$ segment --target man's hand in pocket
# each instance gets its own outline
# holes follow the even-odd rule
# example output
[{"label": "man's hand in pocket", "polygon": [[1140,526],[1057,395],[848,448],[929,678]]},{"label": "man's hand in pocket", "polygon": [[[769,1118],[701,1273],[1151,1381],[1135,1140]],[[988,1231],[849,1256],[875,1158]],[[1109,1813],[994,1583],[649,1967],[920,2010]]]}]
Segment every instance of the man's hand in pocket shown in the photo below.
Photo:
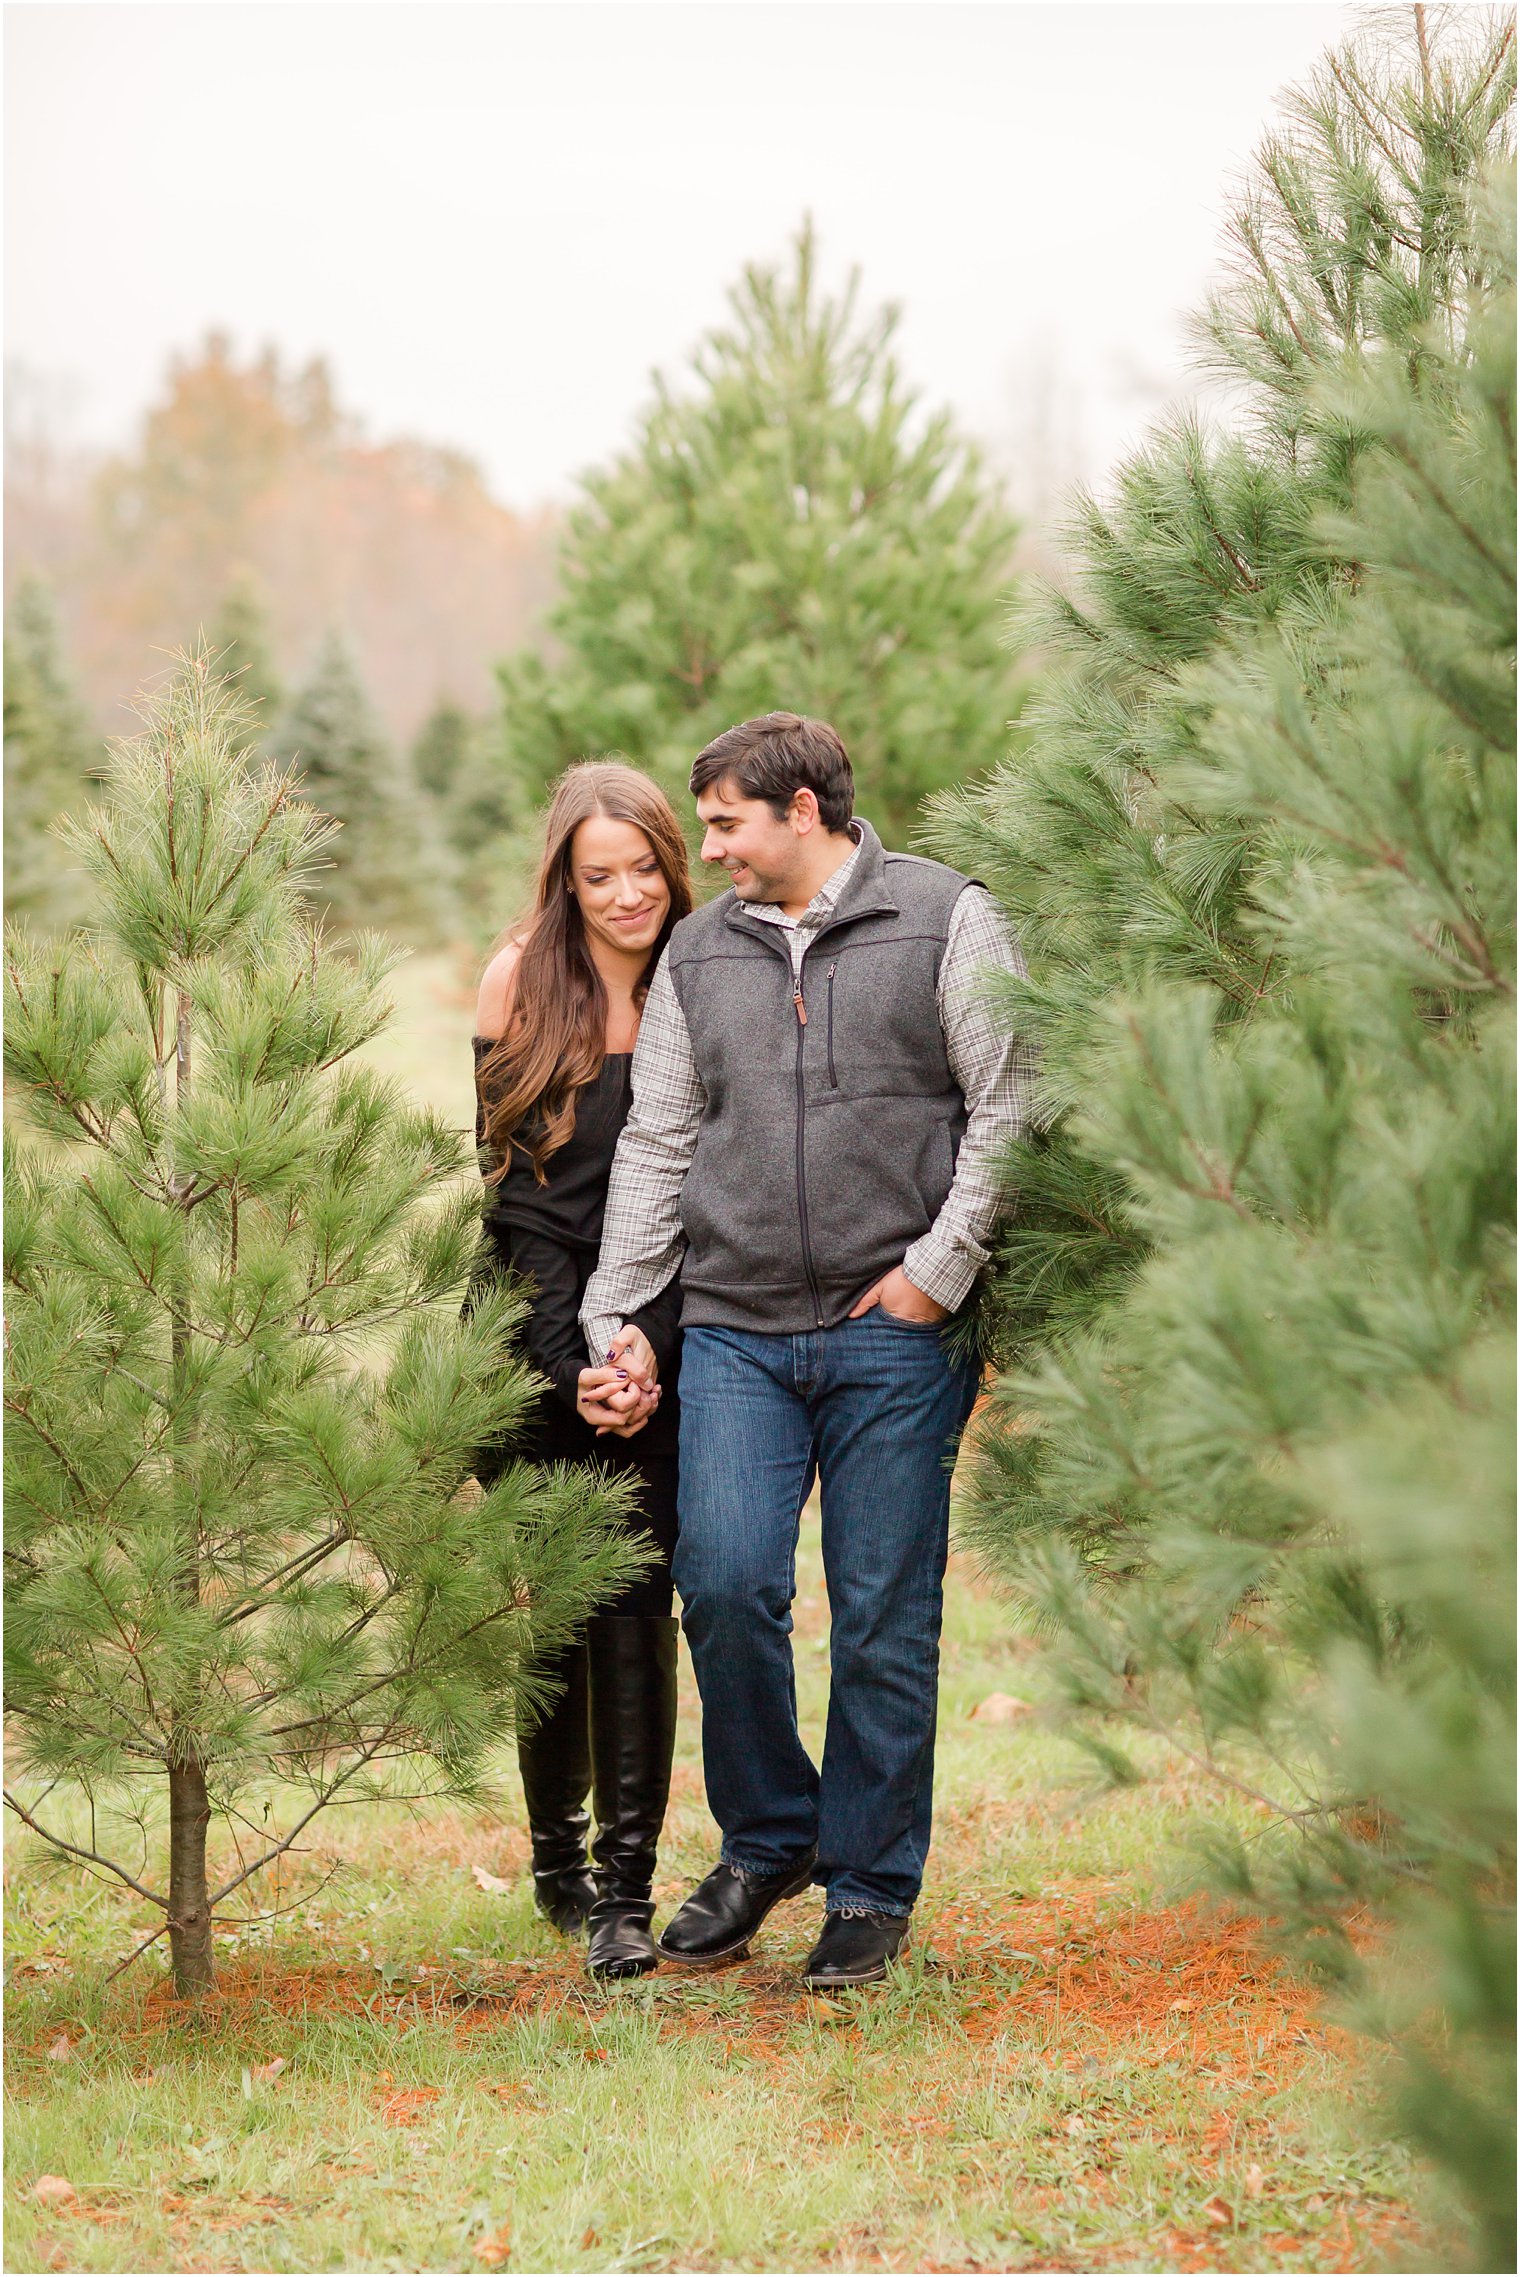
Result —
[{"label": "man's hand in pocket", "polygon": [[849,1318],[860,1318],[877,1304],[890,1316],[919,1325],[935,1325],[948,1317],[948,1309],[915,1287],[901,1267],[896,1267],[865,1292],[852,1309]]}]

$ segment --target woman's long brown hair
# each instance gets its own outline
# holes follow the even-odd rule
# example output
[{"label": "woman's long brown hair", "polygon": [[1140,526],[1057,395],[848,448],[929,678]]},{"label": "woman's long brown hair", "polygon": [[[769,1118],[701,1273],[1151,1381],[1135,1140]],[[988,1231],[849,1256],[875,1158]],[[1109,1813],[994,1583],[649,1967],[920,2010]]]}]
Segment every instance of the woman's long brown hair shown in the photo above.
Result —
[{"label": "woman's long brown hair", "polygon": [[575,831],[581,822],[596,815],[631,823],[646,836],[669,892],[670,906],[634,992],[640,1007],[672,927],[693,907],[688,852],[673,809],[660,789],[638,770],[617,761],[590,761],[571,766],[555,788],[546,823],[545,844],[531,910],[505,937],[521,945],[505,1032],[478,1070],[486,1144],[501,1157],[491,1181],[504,1177],[514,1147],[530,1159],[537,1183],[545,1183],[544,1164],[573,1134],[577,1093],[597,1076],[605,1058],[606,990],[587,947],[580,907],[572,888],[571,854]]}]

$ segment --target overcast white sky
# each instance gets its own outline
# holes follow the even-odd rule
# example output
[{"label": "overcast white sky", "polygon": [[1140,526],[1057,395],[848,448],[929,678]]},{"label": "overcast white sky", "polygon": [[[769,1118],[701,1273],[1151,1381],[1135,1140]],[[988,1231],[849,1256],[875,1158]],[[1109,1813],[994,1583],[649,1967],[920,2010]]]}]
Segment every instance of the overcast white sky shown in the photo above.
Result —
[{"label": "overcast white sky", "polygon": [[860,263],[868,297],[903,304],[902,358],[915,382],[1007,453],[1041,423],[1096,474],[1181,380],[1180,318],[1217,268],[1224,179],[1248,159],[1279,90],[1354,22],[1352,9],[1290,0],[1182,5],[921,0],[534,1],[164,0],[157,5],[25,0],[6,12],[7,357],[44,378],[76,441],[121,442],[158,389],[166,357],[219,325],[248,351],[270,340],[292,357],[328,356],[342,397],[378,437],[405,431],[469,450],[511,504],[554,498],[625,439],[653,367],[678,370],[744,261],[779,254],[805,209],[817,218],[830,272]]}]

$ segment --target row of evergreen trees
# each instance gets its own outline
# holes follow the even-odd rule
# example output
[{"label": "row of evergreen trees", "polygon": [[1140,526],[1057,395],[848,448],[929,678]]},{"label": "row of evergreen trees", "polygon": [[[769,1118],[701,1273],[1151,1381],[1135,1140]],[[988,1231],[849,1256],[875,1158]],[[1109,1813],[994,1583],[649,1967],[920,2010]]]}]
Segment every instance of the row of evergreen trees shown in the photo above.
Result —
[{"label": "row of evergreen trees", "polygon": [[[225,594],[208,632],[210,652],[246,699],[241,745],[294,766],[312,807],[342,822],[307,881],[313,907],[337,927],[383,924],[411,943],[428,943],[465,931],[456,903],[462,827],[440,778],[450,767],[457,776],[480,735],[480,725],[444,702],[427,722],[409,760],[385,736],[346,642],[334,632],[326,635],[306,683],[287,693],[273,665],[265,610],[251,581],[241,579]],[[23,579],[7,615],[5,653],[6,910],[48,927],[82,921],[90,914],[86,872],[65,858],[55,823],[84,809],[105,767],[105,753],[69,681],[50,596],[39,580]]]},{"label": "row of evergreen trees", "polygon": [[[510,914],[524,887],[535,814],[553,781],[574,759],[616,750],[654,773],[683,810],[691,755],[732,721],[784,703],[834,720],[853,755],[862,803],[892,845],[906,843],[926,793],[986,771],[1003,751],[1018,699],[1015,665],[1000,636],[1015,530],[976,452],[906,387],[892,351],[895,312],[861,313],[858,276],[836,297],[823,288],[810,226],[781,267],[749,269],[731,298],[731,319],[702,345],[685,388],[655,380],[655,399],[627,451],[589,481],[563,532],[550,655],[527,649],[501,665],[501,717],[486,724],[442,702],[406,759],[384,737],[344,643],[330,635],[307,682],[293,693],[281,688],[256,590],[243,582],[220,599],[208,639],[254,708],[249,734],[301,773],[305,795],[344,825],[311,892],[334,924],[381,923],[412,942],[491,933]],[[9,906],[51,919],[80,914],[80,878],[65,878],[44,826],[80,802],[81,754],[53,637],[38,638],[42,596],[13,611],[11,641],[37,649],[53,708],[46,723],[7,710],[7,778],[23,786],[9,843]]]},{"label": "row of evergreen trees", "polygon": [[[973,1527],[988,1558],[1045,1629],[1079,1730],[1114,1781],[1136,1780],[1157,1737],[1256,1807],[1249,1840],[1222,1824],[1211,1845],[1215,1877],[1334,1968],[1363,2022],[1396,2045],[1402,2120],[1460,2193],[1476,2267],[1514,2267],[1514,1118],[1515,356],[1512,18],[1411,10],[1399,35],[1380,22],[1329,58],[1266,144],[1232,222],[1237,266],[1198,328],[1207,361],[1233,388],[1229,427],[1173,423],[1126,463],[1074,533],[1080,584],[1040,619],[1053,667],[1026,714],[1024,742],[983,787],[939,806],[935,846],[992,883],[1025,941],[1032,978],[1007,992],[1007,1015],[1039,1039],[1047,1127],[1018,1153],[1019,1206],[1002,1245],[995,1309],[1008,1370],[980,1459]],[[1344,1935],[1349,1911],[1372,1907],[1382,1929],[1367,1958]]]}]

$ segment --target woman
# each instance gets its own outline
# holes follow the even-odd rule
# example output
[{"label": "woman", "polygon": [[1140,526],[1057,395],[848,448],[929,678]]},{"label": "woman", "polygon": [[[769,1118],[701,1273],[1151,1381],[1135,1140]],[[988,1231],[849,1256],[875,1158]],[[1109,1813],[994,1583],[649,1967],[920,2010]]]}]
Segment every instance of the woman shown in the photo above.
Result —
[{"label": "woman", "polygon": [[[613,1154],[631,1102],[631,1058],[644,997],[671,928],[692,906],[687,852],[672,808],[655,785],[628,765],[593,761],[571,768],[555,789],[532,911],[491,959],[480,985],[475,1046],[487,1248],[533,1286],[526,1353],[552,1388],[510,1453],[540,1462],[603,1462],[635,1483],[639,1526],[658,1554],[649,1570],[588,1622],[585,1637],[552,1665],[558,1695],[533,1730],[518,1737],[537,1903],[550,1921],[568,1935],[589,1927],[588,1969],[598,1977],[641,1976],[658,1962],[649,1931],[656,1846],[668,1798],[675,1725],[676,1624],[672,1616],[671,1558],[676,1532],[677,1413],[668,1387],[645,1419],[598,1429],[577,1410],[578,1380],[588,1361],[577,1315],[596,1260]],[[661,1387],[673,1385],[679,1335],[679,1293],[674,1283],[635,1319],[653,1347]],[[598,1827],[588,1867],[584,1802],[590,1789]],[[480,1467],[493,1477],[507,1455],[492,1449]]]}]

